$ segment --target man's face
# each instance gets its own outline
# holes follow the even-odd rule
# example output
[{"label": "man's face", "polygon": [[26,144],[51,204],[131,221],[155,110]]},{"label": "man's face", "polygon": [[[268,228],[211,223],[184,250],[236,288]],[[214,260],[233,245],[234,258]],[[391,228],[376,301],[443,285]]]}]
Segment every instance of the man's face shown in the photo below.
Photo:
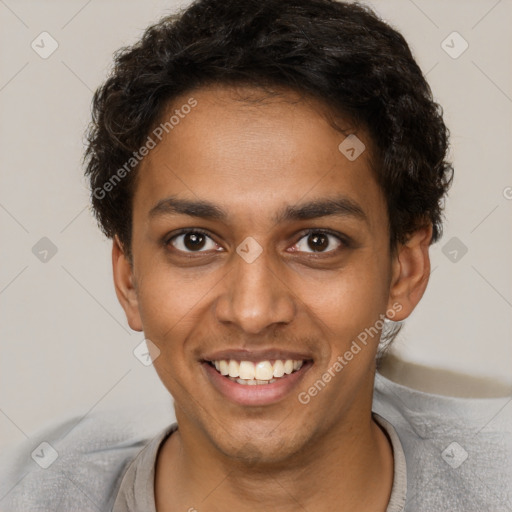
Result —
[{"label": "man's face", "polygon": [[[379,338],[374,326],[382,327],[382,316],[391,306],[389,294],[391,263],[385,199],[369,167],[369,142],[363,133],[356,133],[368,148],[352,162],[337,148],[346,137],[331,127],[320,112],[320,105],[301,101],[290,91],[284,97],[248,104],[228,88],[199,89],[172,104],[175,111],[192,96],[198,103],[147,156],[139,169],[134,201],[132,246],[134,283],[137,296],[137,312],[131,318],[132,328],[144,328],[145,336],[161,351],[153,363],[160,378],[175,399],[176,413],[182,431],[190,431],[223,454],[245,458],[257,456],[274,463],[291,457],[317,438],[333,434],[336,428],[355,429],[357,424],[367,420],[370,411],[375,353]],[[168,199],[207,203],[217,208],[198,207],[178,214]],[[233,372],[242,371],[247,381],[252,376],[261,383],[242,384],[224,375],[226,366]],[[337,214],[325,215],[326,208],[302,207],[324,201],[338,201]],[[358,340],[359,352],[352,344],[364,330],[373,328],[365,344]],[[299,360],[302,368],[279,377],[291,364],[286,360]],[[354,357],[343,357],[349,350]]]}]

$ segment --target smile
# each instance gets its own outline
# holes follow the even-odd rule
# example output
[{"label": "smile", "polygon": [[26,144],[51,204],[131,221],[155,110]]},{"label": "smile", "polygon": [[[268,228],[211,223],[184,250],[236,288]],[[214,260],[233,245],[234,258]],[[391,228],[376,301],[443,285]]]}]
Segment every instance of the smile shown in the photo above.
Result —
[{"label": "smile", "polygon": [[284,360],[278,359],[273,361],[265,360],[256,362],[243,360],[239,361],[232,359],[227,360],[221,360],[211,361],[210,365],[214,366],[217,372],[233,381],[243,385],[265,385],[270,384],[278,380],[299,370],[304,364],[304,360],[296,360],[288,359]]},{"label": "smile", "polygon": [[226,399],[243,406],[257,406],[268,405],[279,402],[287,398],[293,399],[300,389],[299,384],[313,364],[313,359],[303,359],[287,357],[283,354],[240,354],[236,360],[233,355],[223,354],[202,360],[202,367],[207,379],[217,391]]}]

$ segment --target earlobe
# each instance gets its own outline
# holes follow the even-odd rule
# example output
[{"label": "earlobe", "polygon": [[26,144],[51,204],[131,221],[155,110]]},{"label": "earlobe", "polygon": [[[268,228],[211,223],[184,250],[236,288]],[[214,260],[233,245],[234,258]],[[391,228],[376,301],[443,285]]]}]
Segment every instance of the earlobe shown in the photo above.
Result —
[{"label": "earlobe", "polygon": [[139,309],[137,293],[132,266],[123,249],[123,246],[116,234],[113,241],[112,256],[113,274],[115,289],[118,299],[125,312],[129,326],[134,330],[141,332],[143,329]]},{"label": "earlobe", "polygon": [[[430,265],[429,248],[432,235],[432,226],[430,225],[414,232],[405,243],[400,245],[392,262],[392,276],[388,306],[388,310],[393,309],[394,313],[393,321],[401,321],[408,317],[422,298],[428,284],[430,273]],[[396,304],[400,304],[401,308],[397,308]]]}]

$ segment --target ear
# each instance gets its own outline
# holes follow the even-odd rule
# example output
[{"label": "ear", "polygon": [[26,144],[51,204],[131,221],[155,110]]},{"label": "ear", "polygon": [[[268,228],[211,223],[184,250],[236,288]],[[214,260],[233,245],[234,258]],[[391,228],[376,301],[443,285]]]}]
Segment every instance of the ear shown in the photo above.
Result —
[{"label": "ear", "polygon": [[133,272],[131,263],[124,252],[123,247],[117,235],[114,238],[112,252],[113,275],[116,294],[119,301],[125,312],[129,326],[136,331],[143,331],[142,324],[139,310],[137,294]]},{"label": "ear", "polygon": [[[414,232],[404,244],[400,244],[392,261],[392,276],[390,284],[390,291],[388,305],[388,311],[392,310],[396,313],[391,320],[400,321],[408,317],[422,298],[428,283],[430,275],[430,265],[429,248],[432,235],[432,227],[430,223],[427,227],[421,228]],[[397,308],[397,304],[401,304],[401,308]]]}]

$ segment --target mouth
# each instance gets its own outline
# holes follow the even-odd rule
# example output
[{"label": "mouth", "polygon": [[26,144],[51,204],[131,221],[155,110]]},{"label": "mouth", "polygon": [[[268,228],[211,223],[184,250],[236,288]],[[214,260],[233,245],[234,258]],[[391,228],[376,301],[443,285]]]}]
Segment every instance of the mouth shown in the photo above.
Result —
[{"label": "mouth", "polygon": [[313,360],[296,358],[254,359],[258,356],[246,355],[247,359],[221,358],[202,361],[202,365],[208,378],[215,388],[225,397],[241,405],[264,405],[279,401],[292,393],[295,388],[313,364]]},{"label": "mouth", "polygon": [[239,361],[234,359],[224,360],[209,361],[209,364],[215,368],[217,372],[235,382],[242,385],[268,385],[284,377],[300,370],[306,361],[303,360],[286,359],[266,360],[256,362],[243,360]]}]

